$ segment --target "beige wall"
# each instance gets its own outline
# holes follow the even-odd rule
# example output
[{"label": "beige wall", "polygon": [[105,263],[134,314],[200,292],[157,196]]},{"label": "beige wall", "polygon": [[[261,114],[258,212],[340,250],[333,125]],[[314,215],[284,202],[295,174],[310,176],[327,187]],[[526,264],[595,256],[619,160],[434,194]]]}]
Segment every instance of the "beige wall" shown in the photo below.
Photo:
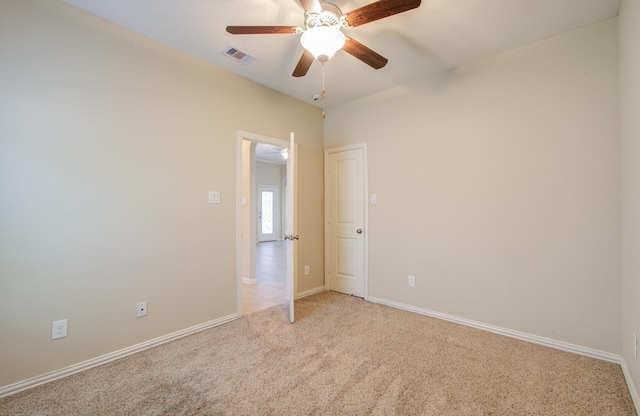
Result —
[{"label": "beige wall", "polygon": [[[620,275],[617,21],[612,19],[521,48],[449,72],[328,110],[325,126],[325,148],[364,142],[368,145],[369,192],[377,194],[377,205],[369,205],[369,296],[619,355],[620,351]],[[416,288],[408,288],[407,275],[416,275]]]},{"label": "beige wall", "polygon": [[255,239],[251,238],[255,233],[255,222],[251,223],[251,219],[254,218],[255,208],[253,208],[254,201],[252,189],[252,185],[255,185],[255,154],[256,142],[248,140],[242,140],[242,188],[240,197],[241,201],[240,210],[240,234],[239,238],[240,252],[238,262],[241,278],[252,281],[256,279],[256,263],[250,259],[255,259]]},{"label": "beige wall", "polygon": [[280,189],[282,186],[282,165],[270,163],[256,161],[256,175],[257,185],[267,185],[276,186]]},{"label": "beige wall", "polygon": [[[633,334],[640,335],[640,160],[640,2],[633,0],[623,0],[619,16],[620,82],[620,117],[622,213],[621,225],[622,243],[622,355],[635,386],[636,400],[640,395],[640,359],[635,358],[633,348]],[[640,401],[635,404],[640,407]]]},{"label": "beige wall", "polygon": [[[320,109],[239,77],[57,1],[7,0],[0,2],[0,304],[0,387],[92,358],[236,312],[236,146],[238,129],[286,139],[293,130],[299,145],[299,265],[314,263],[321,269],[323,262],[323,129]],[[50,341],[51,321],[69,318],[69,337]],[[135,319],[135,303],[147,300],[149,316]],[[222,204],[206,204],[208,190],[221,191]],[[299,287],[322,285],[322,279],[301,281]]]}]

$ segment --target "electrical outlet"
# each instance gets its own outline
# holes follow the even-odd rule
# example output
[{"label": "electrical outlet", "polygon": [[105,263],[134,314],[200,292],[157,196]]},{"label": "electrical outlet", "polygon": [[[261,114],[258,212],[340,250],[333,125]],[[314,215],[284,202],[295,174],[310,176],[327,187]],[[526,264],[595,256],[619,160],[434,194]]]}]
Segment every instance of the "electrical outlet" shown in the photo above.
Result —
[{"label": "electrical outlet", "polygon": [[142,317],[147,315],[147,302],[145,301],[137,304],[137,318]]},{"label": "electrical outlet", "polygon": [[67,336],[67,329],[68,321],[69,320],[65,319],[63,320],[53,321],[52,326],[51,340],[62,338]]},{"label": "electrical outlet", "polygon": [[638,339],[635,333],[633,334],[634,350],[634,355],[637,360],[638,357]]},{"label": "electrical outlet", "polygon": [[415,276],[409,275],[408,278],[408,286],[411,287],[415,287]]},{"label": "electrical outlet", "polygon": [[304,268],[304,273],[305,275],[309,275],[310,274],[310,270],[309,265],[306,265]]}]

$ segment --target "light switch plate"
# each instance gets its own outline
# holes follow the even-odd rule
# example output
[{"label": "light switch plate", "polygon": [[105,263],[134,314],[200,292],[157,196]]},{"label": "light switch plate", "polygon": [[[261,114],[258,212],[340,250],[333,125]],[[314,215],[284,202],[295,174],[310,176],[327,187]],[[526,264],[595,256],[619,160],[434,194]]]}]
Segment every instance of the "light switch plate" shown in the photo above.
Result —
[{"label": "light switch plate", "polygon": [[370,197],[371,204],[377,204],[377,194],[371,194]]},{"label": "light switch plate", "polygon": [[216,191],[209,191],[208,194],[208,203],[219,204],[220,202],[220,192]]}]

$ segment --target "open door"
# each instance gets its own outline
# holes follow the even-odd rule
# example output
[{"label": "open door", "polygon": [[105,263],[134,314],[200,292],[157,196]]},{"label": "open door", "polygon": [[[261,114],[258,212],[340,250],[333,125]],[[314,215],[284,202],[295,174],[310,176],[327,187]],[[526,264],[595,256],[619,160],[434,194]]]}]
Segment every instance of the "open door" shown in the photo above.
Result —
[{"label": "open door", "polygon": [[285,239],[287,243],[287,291],[289,299],[289,319],[292,324],[294,321],[295,280],[294,250],[296,242],[299,238],[294,229],[295,221],[294,215],[295,179],[295,156],[296,158],[294,133],[291,131],[287,163],[287,178],[286,201],[286,230]]}]

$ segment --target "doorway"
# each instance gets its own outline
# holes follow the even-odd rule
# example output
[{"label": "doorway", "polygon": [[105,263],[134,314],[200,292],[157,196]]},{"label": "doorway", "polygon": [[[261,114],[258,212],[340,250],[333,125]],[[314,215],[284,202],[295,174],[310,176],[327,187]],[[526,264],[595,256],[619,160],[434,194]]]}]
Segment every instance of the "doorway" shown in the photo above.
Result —
[{"label": "doorway", "polygon": [[[281,150],[292,146],[293,139],[289,142],[252,133],[238,131],[238,220],[237,228],[238,282],[238,316],[249,314],[290,300],[290,313],[291,313],[295,287],[293,262],[297,253],[293,242],[281,240],[285,234],[280,225],[285,224],[289,218],[283,216],[285,211],[280,207],[286,205],[284,199],[285,191],[280,192],[280,186],[286,186],[290,173],[288,168],[293,168],[291,160],[287,161],[281,154]],[[295,214],[295,209],[290,209],[291,214]],[[285,195],[293,200],[293,195]]]}]

